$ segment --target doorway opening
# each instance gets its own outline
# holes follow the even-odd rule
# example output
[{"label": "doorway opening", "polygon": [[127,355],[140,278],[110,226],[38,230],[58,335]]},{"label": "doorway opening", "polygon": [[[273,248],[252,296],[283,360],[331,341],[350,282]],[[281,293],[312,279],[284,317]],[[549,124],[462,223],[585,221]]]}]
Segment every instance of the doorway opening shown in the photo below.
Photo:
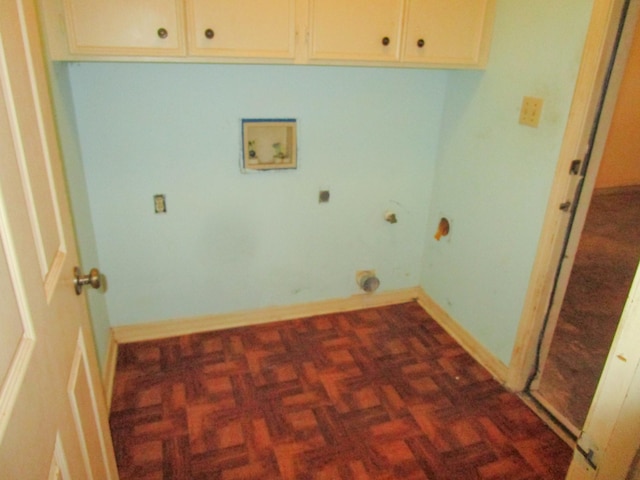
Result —
[{"label": "doorway opening", "polygon": [[[582,429],[613,340],[640,258],[640,126],[640,92],[636,89],[640,81],[640,28],[638,23],[630,35],[628,59],[615,60],[623,65],[612,63],[612,69],[622,68],[623,73],[616,101],[605,99],[609,91],[604,91],[605,101],[615,101],[609,134],[599,141],[594,131],[594,140],[603,142],[602,156],[583,168],[584,182],[577,197],[578,207],[574,206],[574,219],[570,224],[565,250],[556,275],[557,284],[547,315],[547,326],[542,333],[538,348],[538,365],[527,386],[527,392],[576,437]],[[621,27],[629,28],[623,15]]]}]

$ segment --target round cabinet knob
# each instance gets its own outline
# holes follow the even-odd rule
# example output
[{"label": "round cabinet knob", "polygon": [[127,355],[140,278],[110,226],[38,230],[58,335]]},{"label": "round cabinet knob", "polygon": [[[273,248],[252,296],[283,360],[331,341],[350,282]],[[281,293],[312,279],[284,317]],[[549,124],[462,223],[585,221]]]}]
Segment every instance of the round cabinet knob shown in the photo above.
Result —
[{"label": "round cabinet knob", "polygon": [[418,40],[417,43],[418,48],[423,48],[425,44],[424,38],[423,40],[422,38]]},{"label": "round cabinet knob", "polygon": [[387,36],[383,37],[382,42],[382,43],[384,46],[388,46],[390,44],[390,40],[389,37],[385,37]]},{"label": "round cabinet knob", "polygon": [[208,39],[213,39],[213,38],[215,34],[213,30],[209,28],[205,30],[205,37]]},{"label": "round cabinet knob", "polygon": [[160,28],[157,30],[157,34],[159,38],[164,39],[168,37],[168,31],[164,28]]}]

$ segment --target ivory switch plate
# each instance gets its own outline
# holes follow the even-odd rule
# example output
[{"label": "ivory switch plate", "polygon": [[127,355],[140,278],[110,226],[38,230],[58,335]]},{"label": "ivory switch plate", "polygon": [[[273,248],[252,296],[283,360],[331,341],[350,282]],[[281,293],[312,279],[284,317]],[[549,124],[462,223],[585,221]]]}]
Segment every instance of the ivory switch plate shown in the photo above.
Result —
[{"label": "ivory switch plate", "polygon": [[525,96],[522,103],[519,122],[520,124],[538,128],[543,103],[543,99],[534,97],[529,97]]}]

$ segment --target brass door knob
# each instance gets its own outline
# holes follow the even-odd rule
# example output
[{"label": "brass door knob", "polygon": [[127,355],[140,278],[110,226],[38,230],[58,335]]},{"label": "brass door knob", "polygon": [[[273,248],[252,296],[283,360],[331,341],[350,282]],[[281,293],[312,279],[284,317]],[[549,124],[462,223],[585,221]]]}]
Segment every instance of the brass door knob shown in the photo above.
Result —
[{"label": "brass door knob", "polygon": [[100,271],[96,268],[92,268],[88,275],[82,275],[81,271],[79,267],[74,267],[74,284],[76,295],[81,295],[83,286],[88,285],[95,289],[99,289],[101,285]]},{"label": "brass door knob", "polygon": [[168,31],[164,28],[159,28],[157,31],[158,38],[165,39],[168,37]]}]

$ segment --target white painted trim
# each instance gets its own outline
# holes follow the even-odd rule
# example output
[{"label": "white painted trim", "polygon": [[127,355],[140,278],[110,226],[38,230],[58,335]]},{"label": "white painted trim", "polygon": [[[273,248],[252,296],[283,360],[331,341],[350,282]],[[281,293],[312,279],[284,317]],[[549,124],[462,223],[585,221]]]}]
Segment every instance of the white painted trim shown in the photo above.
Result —
[{"label": "white painted trim", "polygon": [[270,307],[252,310],[171,320],[134,325],[112,327],[113,340],[119,344],[150,340],[190,334],[273,322],[356,310],[397,304],[416,300],[420,294],[421,289],[417,287],[403,290],[371,294],[361,294],[346,298],[287,306]]},{"label": "white painted trim", "polygon": [[507,366],[494,355],[483,345],[479,342],[457,322],[439,305],[421,289],[420,289],[417,301],[432,318],[451,336],[480,364],[490,372],[495,379],[501,383],[506,381],[508,370]]},{"label": "white painted trim", "polygon": [[107,411],[110,411],[113,392],[113,387],[116,371],[117,364],[118,344],[115,339],[113,330],[110,330],[109,334],[106,357],[103,370],[103,389],[104,389]]}]

